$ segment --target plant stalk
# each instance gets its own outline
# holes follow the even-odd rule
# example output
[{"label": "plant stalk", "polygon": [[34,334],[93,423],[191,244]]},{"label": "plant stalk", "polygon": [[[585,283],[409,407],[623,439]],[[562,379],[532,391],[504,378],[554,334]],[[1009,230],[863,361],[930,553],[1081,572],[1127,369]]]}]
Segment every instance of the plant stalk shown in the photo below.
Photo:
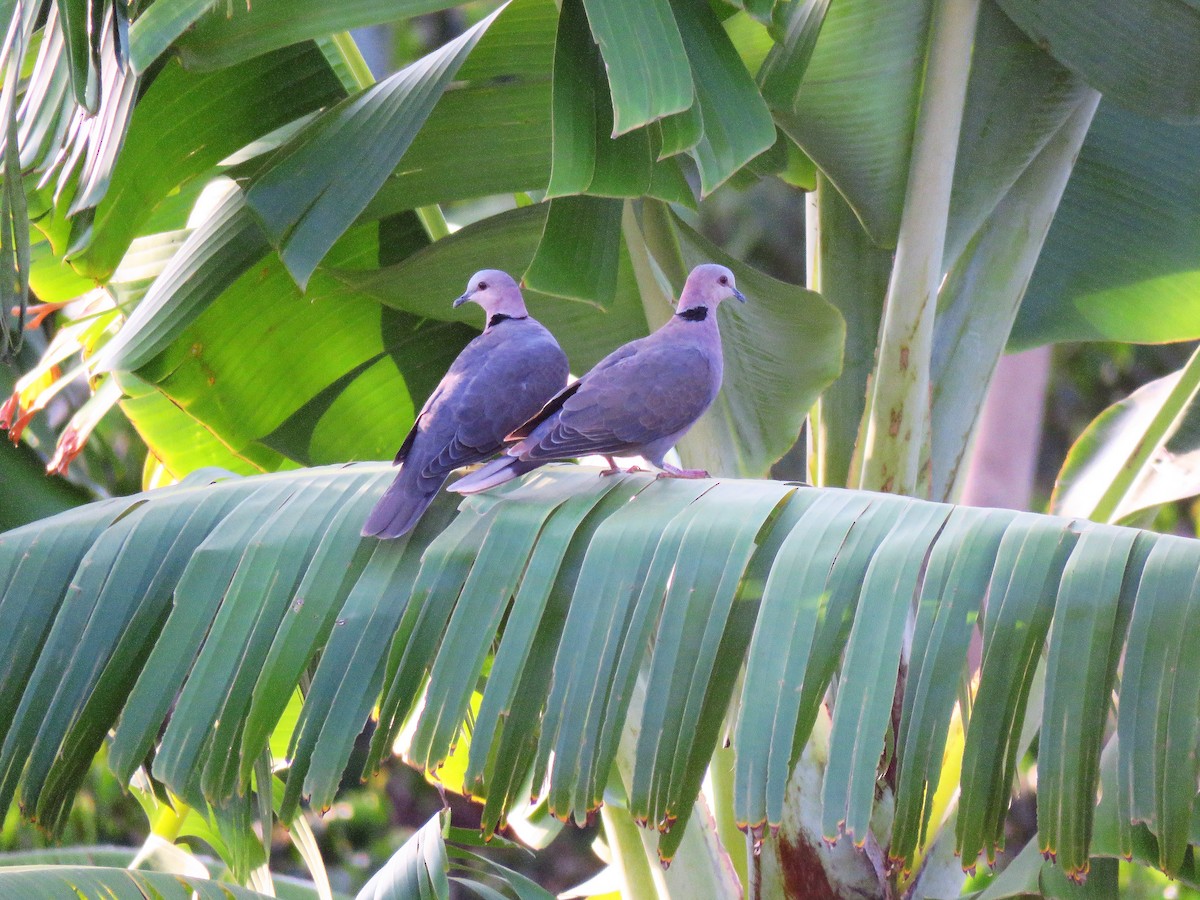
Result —
[{"label": "plant stalk", "polygon": [[937,0],[933,8],[927,71],[917,120],[904,207],[891,280],[885,302],[879,349],[867,405],[860,430],[863,453],[859,471],[851,473],[851,482],[861,488],[919,496],[928,490],[929,474],[921,464],[930,440],[930,367],[936,294],[942,278],[942,258],[957,149],[980,0]]}]

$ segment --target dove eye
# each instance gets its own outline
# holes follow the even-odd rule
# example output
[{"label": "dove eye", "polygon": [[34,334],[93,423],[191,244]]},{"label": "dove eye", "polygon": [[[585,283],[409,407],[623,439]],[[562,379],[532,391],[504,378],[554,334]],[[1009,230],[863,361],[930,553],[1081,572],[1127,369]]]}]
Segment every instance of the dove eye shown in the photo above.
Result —
[{"label": "dove eye", "polygon": [[727,276],[721,275],[718,280],[720,284],[724,285],[728,285],[728,280]]},{"label": "dove eye", "polygon": [[477,289],[481,291],[486,290],[488,286],[486,282],[480,281],[477,286]]}]

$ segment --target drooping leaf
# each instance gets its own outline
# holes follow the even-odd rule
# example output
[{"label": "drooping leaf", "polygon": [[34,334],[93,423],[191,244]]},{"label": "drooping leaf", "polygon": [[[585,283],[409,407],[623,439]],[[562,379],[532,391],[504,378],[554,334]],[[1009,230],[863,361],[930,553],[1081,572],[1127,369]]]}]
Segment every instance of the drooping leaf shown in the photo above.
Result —
[{"label": "drooping leaf", "polygon": [[942,534],[949,512],[947,508],[929,507],[914,509],[901,516],[877,548],[864,579],[853,626],[847,642],[839,693],[847,699],[835,708],[829,761],[823,795],[823,833],[826,840],[834,841],[843,833],[861,847],[867,838],[879,762],[891,717],[905,624],[922,579],[926,557],[913,553],[912,546],[930,546]]},{"label": "drooping leaf", "polygon": [[280,150],[268,169],[252,181],[245,197],[290,273],[303,287],[322,258],[367,205],[400,160],[452,78],[488,27],[503,12],[503,7],[451,42],[320,116]]},{"label": "drooping leaf", "polygon": [[[687,109],[693,101],[692,79],[684,44],[671,4],[666,0],[582,0],[591,33],[603,57],[612,99],[614,118],[611,137],[618,137],[661,117]],[[704,8],[694,7],[697,14]]]},{"label": "drooping leaf", "polygon": [[[940,824],[932,818],[940,784],[943,780],[942,767],[957,691],[957,680],[978,613],[971,599],[986,590],[1000,542],[1011,521],[1005,513],[970,520],[953,514],[946,522],[945,529],[970,529],[960,537],[940,542],[929,558],[925,586],[917,604],[914,633],[897,736],[896,814],[889,858],[910,861],[917,847],[926,845],[927,829]],[[952,557],[943,549],[960,542],[966,551]]]},{"label": "drooping leaf", "polygon": [[0,868],[0,889],[16,897],[53,897],[68,892],[73,896],[104,897],[114,900],[144,900],[149,896],[170,900],[265,900],[269,896],[234,884],[178,875],[174,873],[137,871],[128,869],[78,866],[15,866]]},{"label": "drooping leaf", "polygon": [[772,30],[778,37],[757,76],[763,96],[768,102],[785,109],[790,108],[799,89],[829,7],[829,0],[803,0],[799,2],[778,5],[772,17]]},{"label": "drooping leaf", "polygon": [[756,156],[770,148],[775,142],[775,128],[769,111],[744,64],[715,15],[705,5],[677,2],[675,6],[688,49],[688,55],[696,86],[696,104],[701,120],[701,136],[690,152],[695,158],[700,176],[702,196],[709,194]]},{"label": "drooping leaf", "polygon": [[613,127],[613,104],[606,83],[600,54],[589,33],[582,0],[567,3],[559,17],[554,56],[552,138],[553,162],[547,196],[552,198],[575,193],[587,193],[609,197],[637,197],[646,194],[691,205],[691,192],[679,169],[678,162],[659,152],[655,144],[661,133],[643,126],[618,134]]},{"label": "drooping leaf", "polygon": [[[495,673],[503,707],[521,698],[521,666],[540,683],[512,754],[495,726],[472,736],[473,790],[517,798],[508,764],[550,774],[552,809],[579,818],[599,800],[618,747],[630,692],[641,678],[654,704],[638,703],[638,721],[682,716],[645,739],[645,751],[629,773],[645,814],[678,820],[719,737],[719,709],[749,643],[745,712],[737,733],[739,811],[750,826],[780,801],[794,759],[842,653],[879,652],[876,674],[842,682],[838,697],[891,698],[905,617],[915,591],[922,599],[914,648],[927,648],[914,672],[919,695],[934,698],[940,730],[966,654],[961,628],[986,593],[990,604],[976,717],[968,723],[962,815],[993,828],[1003,812],[1032,669],[1054,616],[1039,766],[1051,789],[1046,832],[1076,870],[1084,859],[1102,720],[1130,614],[1146,598],[1186,616],[1176,584],[1182,572],[1193,592],[1200,543],[1096,524],[1080,540],[1071,521],[1027,514],[953,507],[863,492],[813,491],[779,483],[657,481],[632,474],[599,484],[593,470],[551,467],[493,493],[466,499],[458,515],[443,495],[411,536],[396,543],[360,539],[360,518],[391,478],[391,467],[375,464],[243,478],[204,479],[80,509],[0,536],[0,614],[17,627],[0,638],[36,648],[35,655],[1,653],[0,692],[6,726],[0,784],[56,823],[78,784],[70,777],[107,730],[116,727],[110,761],[125,776],[144,759],[166,720],[166,742],[154,766],[178,796],[218,802],[244,780],[282,708],[261,702],[267,687],[288,697],[307,659],[322,655],[297,728],[283,816],[290,819],[303,792],[322,805],[332,799],[356,735],[383,693],[381,726],[396,727],[434,679],[415,726],[432,765],[444,751],[472,678],[448,664],[451,656],[481,674],[480,652],[498,638],[509,599],[531,578],[524,626]],[[857,750],[826,771],[826,793],[873,783],[884,739],[871,726],[855,736]],[[1154,714],[1124,724],[1131,748],[1147,745],[1184,761],[1188,719]],[[1143,666],[1134,682],[1169,705],[1195,703],[1193,660],[1180,651],[1171,682]],[[1177,865],[1180,829],[1195,804],[1190,792],[1172,790],[1151,826]],[[925,770],[937,753],[923,742],[897,744],[901,765]],[[534,621],[550,612],[567,623],[530,642]],[[1138,617],[1138,642],[1152,636],[1149,605]],[[1065,745],[1046,729],[1049,721],[1071,736]],[[216,678],[216,659],[239,661]],[[66,680],[48,677],[66,658]],[[708,597],[729,614],[707,615]],[[313,590],[323,597],[304,622]],[[68,655],[82,641],[92,653]]]},{"label": "drooping leaf", "polygon": [[616,199],[575,196],[551,199],[545,227],[537,252],[522,280],[526,286],[542,293],[584,301],[604,307],[610,306],[616,291],[621,242],[622,202]]}]

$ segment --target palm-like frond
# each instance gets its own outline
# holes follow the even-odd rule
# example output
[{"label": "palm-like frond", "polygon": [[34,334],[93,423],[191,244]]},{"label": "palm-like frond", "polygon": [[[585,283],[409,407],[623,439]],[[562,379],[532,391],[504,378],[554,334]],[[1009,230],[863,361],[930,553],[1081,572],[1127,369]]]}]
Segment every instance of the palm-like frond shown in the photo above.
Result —
[{"label": "palm-like frond", "polygon": [[[293,817],[302,801],[329,806],[360,730],[374,717],[371,763],[389,753],[407,719],[409,761],[436,770],[460,740],[470,739],[464,789],[485,801],[484,828],[494,829],[535,778],[558,816],[584,818],[603,798],[639,674],[647,689],[628,801],[631,814],[664,830],[660,848],[668,859],[677,845],[732,701],[736,705],[737,816],[753,829],[779,821],[786,783],[835,674],[839,674],[823,800],[825,834],[864,840],[881,770],[897,800],[892,855],[910,861],[926,830],[972,632],[983,631],[982,669],[967,720],[957,841],[967,861],[999,844],[1024,719],[1040,706],[1039,815],[1041,841],[1071,872],[1085,869],[1108,710],[1120,659],[1117,795],[1124,827],[1121,846],[1154,835],[1166,871],[1190,873],[1199,665],[1186,652],[1200,617],[1200,542],[1082,521],[760,481],[662,481],[553,466],[500,493],[467,499],[459,512],[443,497],[406,541],[360,540],[360,522],[393,473],[373,463],[242,478],[210,473],[152,493],[97,503],[0,536],[0,723],[0,809],[18,795],[26,812],[51,829],[61,822],[85,769],[111,728],[110,764],[124,778],[143,764],[183,799],[220,805],[248,788],[254,765],[307,669],[305,704],[292,738],[282,817]],[[1030,688],[1048,639],[1044,695]],[[894,770],[880,757],[894,728]],[[463,727],[476,689],[482,692],[469,730]]]}]

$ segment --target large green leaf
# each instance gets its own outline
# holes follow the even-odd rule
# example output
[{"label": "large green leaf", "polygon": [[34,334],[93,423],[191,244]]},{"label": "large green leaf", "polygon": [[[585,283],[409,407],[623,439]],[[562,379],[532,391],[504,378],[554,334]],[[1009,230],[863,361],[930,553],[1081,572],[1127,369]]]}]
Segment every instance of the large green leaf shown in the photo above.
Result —
[{"label": "large green leaf", "polygon": [[691,205],[691,192],[675,160],[656,157],[658,134],[643,126],[617,134],[614,125],[614,105],[606,82],[600,52],[593,42],[585,16],[583,0],[567,2],[559,16],[553,62],[552,169],[546,196],[553,197],[584,192],[606,197],[635,197],[648,194]]},{"label": "large green leaf", "polygon": [[1200,232],[1200,147],[1197,126],[1169,124],[1119,107],[1106,98],[1100,105],[1037,264],[1010,339],[1010,348],[1017,349],[1065,340],[1178,341],[1200,337]]},{"label": "large green leaf", "polygon": [[149,290],[123,324],[115,338],[109,341],[93,362],[94,370],[137,369],[160,351],[200,314],[206,304],[228,287],[253,264],[267,254],[270,245],[246,205],[244,195],[236,186],[229,183],[223,199],[188,237],[154,281]]},{"label": "large green leaf", "polygon": [[[1152,625],[1169,616],[1192,620],[1200,542],[1101,525],[1030,514],[954,507],[862,492],[804,489],[776,482],[666,481],[627,475],[597,480],[594,470],[552,466],[495,492],[468,498],[457,515],[444,493],[412,536],[394,543],[358,538],[361,518],[392,477],[391,467],[373,463],[246,478],[211,478],[91,506],[0,535],[0,611],[32,653],[0,656],[22,664],[0,671],[0,699],[9,727],[0,751],[0,788],[55,825],[79,782],[60,773],[78,766],[113,728],[112,765],[126,778],[163,735],[154,769],[179,796],[219,803],[245,785],[248,762],[283,711],[270,695],[289,696],[307,661],[320,657],[294,744],[284,816],[294,816],[301,793],[324,805],[332,799],[358,732],[382,694],[380,750],[422,697],[411,750],[431,769],[443,762],[493,643],[502,643],[482,690],[489,726],[473,733],[471,791],[517,799],[530,769],[548,774],[551,803],[558,815],[582,817],[600,799],[614,761],[633,684],[644,678],[647,699],[637,707],[642,746],[629,773],[633,813],[683,828],[742,659],[748,658],[735,746],[741,820],[757,828],[778,804],[830,675],[846,653],[834,714],[834,742],[854,738],[825,771],[826,818],[860,829],[870,801],[885,737],[872,726],[848,728],[841,719],[887,721],[907,620],[915,656],[896,763],[918,777],[913,798],[941,772],[941,742],[967,654],[966,626],[985,595],[990,597],[978,705],[969,721],[961,816],[993,828],[1001,819],[1033,667],[1053,620],[1039,766],[1051,792],[1041,833],[1072,872],[1084,865],[1109,689],[1123,653],[1131,654],[1124,690],[1143,715],[1121,720],[1133,802],[1163,846],[1173,871],[1190,841],[1194,794],[1142,773],[1151,757],[1160,771],[1180,769],[1194,740],[1196,662],[1184,653],[1185,633]],[[522,724],[512,748],[494,713],[501,707]],[[1165,657],[1152,648],[1156,634],[1174,642]]]},{"label": "large green leaf", "polygon": [[[549,129],[545,117],[550,94],[546,82],[553,50],[554,9],[552,3],[527,0],[514,4],[488,32],[459,72],[455,87],[443,95],[402,160],[363,213],[362,221],[381,220],[425,203],[475,197],[497,192],[527,190],[545,186],[549,163]],[[93,364],[98,368],[137,369],[160,351],[190,322],[267,252],[268,244],[240,192],[235,190],[206,215],[118,335]],[[403,258],[420,239],[402,227],[407,220],[394,218],[383,226],[380,262]],[[460,139],[465,128],[476,128],[492,136],[489,142],[465,142]],[[520,40],[521,53],[499,53],[505,43]],[[247,166],[261,167],[261,159],[251,160]]]},{"label": "large green leaf", "polygon": [[1200,117],[1200,11],[1191,0],[1143,0],[1131,3],[1114,3],[1096,0],[997,0],[1000,6],[1038,43],[1065,65],[1082,75],[1092,86],[1117,103],[1151,117],[1196,122]]},{"label": "large green leaf", "polygon": [[[360,292],[351,290],[327,270],[319,269],[302,295],[276,257],[272,256],[240,278],[182,332],[178,340],[139,371],[139,376],[237,455],[248,459],[288,457],[302,462],[392,457],[417,409],[474,332],[453,322],[419,319],[410,314],[386,308]],[[379,226],[373,223],[355,228],[336,248],[330,262],[349,266],[377,255]],[[458,283],[440,299],[445,305],[463,289]]]},{"label": "large green leaf", "polygon": [[709,194],[756,156],[770,148],[775,143],[776,133],[770,113],[746,67],[717,18],[702,4],[676,3],[681,29],[686,41],[696,87],[696,106],[701,122],[701,136],[689,153],[695,157],[700,176],[702,196]]},{"label": "large green leaf", "polygon": [[616,291],[620,257],[622,204],[618,199],[581,196],[552,198],[537,253],[525,273],[523,284],[540,292],[607,306],[611,304]]},{"label": "large green leaf", "polygon": [[[949,269],[972,237],[1085,97],[1092,93],[1085,82],[1036,45],[990,1],[981,5],[956,160],[944,262]],[[1067,172],[1074,157],[1059,164]]]},{"label": "large green leaf", "polygon": [[776,39],[757,76],[764,97],[777,106],[788,108],[797,92],[806,70],[829,7],[829,0],[805,0],[795,3],[779,5],[771,18]]},{"label": "large green leaf", "polygon": [[966,473],[967,451],[996,365],[1004,348],[1061,197],[1100,97],[1094,93],[1081,99],[1073,112],[1017,179],[950,266],[938,294],[939,308],[934,328],[931,393],[934,428],[931,443],[931,482],[935,498],[953,499]]},{"label": "large green leaf", "polygon": [[[451,87],[444,93],[394,171],[367,208],[363,216],[373,218],[422,205],[506,193],[544,189],[550,176],[551,142],[550,118],[551,70],[553,64],[558,13],[552,0],[515,0],[480,39],[476,47],[459,70]],[[464,134],[488,137],[464,141]]]}]

